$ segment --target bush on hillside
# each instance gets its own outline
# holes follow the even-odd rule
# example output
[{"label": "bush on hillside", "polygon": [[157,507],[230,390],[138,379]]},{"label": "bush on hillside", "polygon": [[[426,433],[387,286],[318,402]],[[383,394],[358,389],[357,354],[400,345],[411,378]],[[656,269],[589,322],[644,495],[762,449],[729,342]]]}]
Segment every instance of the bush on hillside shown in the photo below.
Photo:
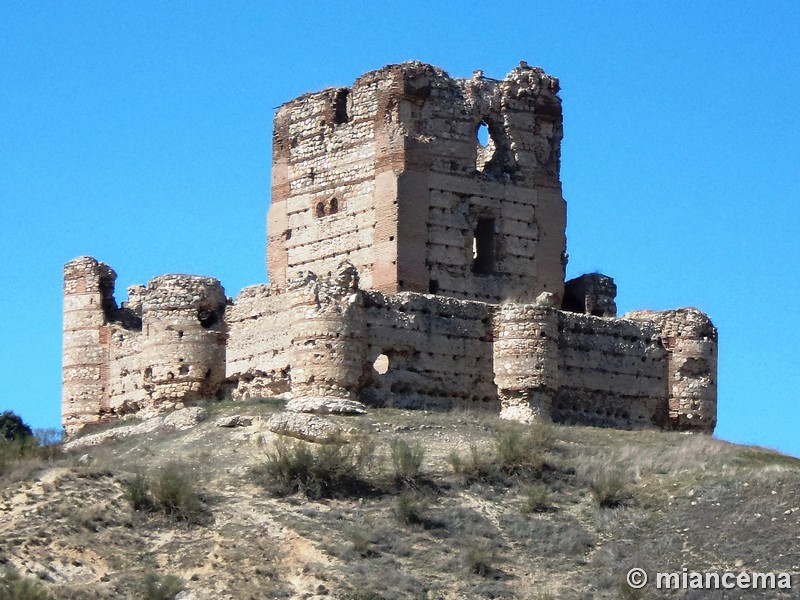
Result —
[{"label": "bush on hillside", "polygon": [[23,577],[11,568],[6,567],[0,571],[0,600],[49,600],[50,596],[46,589],[38,580],[31,578]]},{"label": "bush on hillside", "polygon": [[21,417],[10,411],[5,411],[0,416],[0,436],[8,441],[12,441],[20,439],[33,437],[33,432],[29,426],[25,424]]},{"label": "bush on hillside", "polygon": [[371,462],[375,447],[374,441],[369,436],[348,441],[341,438],[331,438],[326,444],[314,445],[303,441],[287,442],[278,438],[267,452],[265,463],[253,470],[253,475],[274,493],[284,495],[300,492],[312,499],[326,498],[361,491],[365,485],[363,470]]}]

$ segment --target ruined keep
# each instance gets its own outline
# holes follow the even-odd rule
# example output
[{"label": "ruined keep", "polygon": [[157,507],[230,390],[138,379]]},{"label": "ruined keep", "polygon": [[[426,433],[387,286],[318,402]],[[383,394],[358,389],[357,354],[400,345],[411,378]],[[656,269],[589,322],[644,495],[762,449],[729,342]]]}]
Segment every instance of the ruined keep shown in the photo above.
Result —
[{"label": "ruined keep", "polygon": [[566,207],[559,178],[562,120],[558,80],[523,62],[502,80],[489,79],[477,70],[471,79],[454,79],[434,66],[411,61],[364,74],[349,88],[336,88],[302,96],[280,107],[275,116],[271,205],[268,214],[267,264],[270,283],[247,287],[232,301],[215,278],[169,274],[128,289],[128,300],[119,307],[114,298],[114,270],[93,258],[81,257],[66,264],[64,278],[63,426],[71,434],[90,424],[134,413],[151,413],[227,393],[237,398],[286,394],[290,411],[359,412],[366,406],[479,407],[522,422],[534,419],[630,428],[651,426],[712,432],[716,422],[717,331],[707,316],[692,307],[662,312],[636,311],[617,319],[614,281],[594,273],[566,282]]}]

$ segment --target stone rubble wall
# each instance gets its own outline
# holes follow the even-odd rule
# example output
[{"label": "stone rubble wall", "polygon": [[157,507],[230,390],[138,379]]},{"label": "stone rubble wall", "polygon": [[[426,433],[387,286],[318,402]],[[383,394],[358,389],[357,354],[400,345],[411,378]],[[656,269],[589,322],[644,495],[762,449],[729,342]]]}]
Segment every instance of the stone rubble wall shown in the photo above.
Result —
[{"label": "stone rubble wall", "polygon": [[333,273],[344,258],[357,266],[365,286],[371,287],[373,266],[381,259],[375,240],[375,230],[378,225],[375,202],[377,153],[376,136],[380,92],[393,84],[390,79],[364,75],[350,88],[333,88],[314,94],[307,94],[280,107],[275,116],[273,144],[273,185],[268,220],[267,264],[271,282],[280,287],[301,271],[312,271],[322,275]]},{"label": "stone rubble wall", "polygon": [[67,263],[64,268],[64,297],[62,379],[62,423],[67,432],[75,431],[88,424],[98,421],[101,415],[108,412],[107,394],[109,373],[107,315],[103,305],[108,303],[108,287],[112,289],[116,275],[110,267],[90,257],[79,257]]},{"label": "stone rubble wall", "polygon": [[153,279],[146,288],[134,286],[131,302],[118,307],[114,297],[115,272],[108,266],[90,257],[81,257],[67,263],[64,272],[64,330],[62,420],[65,429],[70,435],[89,425],[133,413],[153,413],[173,407],[178,403],[189,403],[218,394],[225,376],[226,335],[224,312],[227,301],[222,287],[216,279],[187,275],[167,275]]},{"label": "stone rubble wall", "polygon": [[[404,259],[398,272],[399,290],[427,292],[486,302],[531,301],[543,291],[554,293],[560,300],[563,291],[566,211],[559,180],[562,119],[557,80],[545,74],[541,69],[520,65],[502,81],[485,78],[479,71],[470,79],[452,79],[439,70],[411,65],[405,105],[409,145],[399,200],[400,224],[398,255]],[[481,219],[493,222],[491,266],[484,272],[474,271],[474,241]],[[476,133],[482,124],[488,128],[489,144],[481,148]],[[420,231],[419,222],[427,223],[427,232]]]},{"label": "stone rubble wall", "polygon": [[225,318],[229,333],[227,352],[226,377],[231,384],[233,397],[239,399],[274,396],[291,391],[291,364],[290,351],[292,337],[290,327],[292,316],[291,296],[270,285],[262,284],[244,288],[232,304],[227,307]]},{"label": "stone rubble wall", "polygon": [[717,389],[718,333],[708,316],[695,308],[682,308],[660,312],[645,310],[636,311],[626,314],[624,318],[655,325],[658,329],[661,341],[667,352],[668,408],[670,428],[713,432],[717,421]]},{"label": "stone rubble wall", "polygon": [[493,346],[495,379],[501,403],[500,412],[504,418],[528,422],[537,418],[550,419],[552,398],[559,386],[558,313],[554,308],[537,304],[504,304],[499,307],[495,324],[495,341]]},{"label": "stone rubble wall", "polygon": [[141,331],[130,330],[114,324],[109,326],[110,332],[109,357],[109,376],[108,385],[109,409],[113,415],[123,415],[137,412],[139,408],[147,405],[148,395],[143,378],[143,336]]},{"label": "stone rubble wall", "polygon": [[558,311],[559,388],[553,400],[552,415],[554,421],[617,427],[630,427],[667,426],[667,354],[660,340],[657,328],[653,325],[629,320],[604,318]]},{"label": "stone rubble wall", "polygon": [[[408,293],[389,295],[373,291],[363,292],[368,345],[367,352],[367,380],[360,394],[365,403],[375,406],[386,406],[443,409],[457,407],[474,407],[497,411],[497,393],[493,382],[492,353],[493,328],[492,321],[493,306],[484,303],[460,301],[446,297]],[[388,370],[382,375],[372,366],[381,354],[388,359]]]},{"label": "stone rubble wall", "polygon": [[357,401],[366,357],[365,320],[362,296],[358,289],[358,277],[356,269],[350,262],[339,265],[335,278],[318,278],[314,273],[302,273],[290,283],[292,300],[291,343],[290,357],[292,366],[292,401],[307,411],[314,406],[320,408],[332,400]]},{"label": "stone rubble wall", "polygon": [[157,409],[161,403],[190,403],[215,396],[225,378],[226,346],[227,333],[225,329],[224,314],[227,301],[223,288],[215,278],[188,275],[165,275],[153,279],[148,283],[143,305],[144,360],[143,383],[153,407]]},{"label": "stone rubble wall", "polygon": [[291,393],[300,410],[358,412],[361,405],[445,409],[457,407],[482,408],[522,422],[543,419],[558,422],[630,428],[651,427],[713,431],[716,419],[716,330],[704,314],[692,308],[661,312],[639,311],[618,319],[557,310],[555,295],[543,292],[535,303],[492,304],[410,292],[391,294],[359,289],[356,267],[345,261],[330,278],[302,272],[283,290],[265,285],[248,287],[231,304],[216,279],[174,274],[153,279],[142,293],[140,330],[129,314],[123,320],[113,300],[114,270],[92,259],[75,259],[65,269],[64,424],[71,433],[88,424],[131,413],[150,413],[216,396],[231,388],[234,399]]}]

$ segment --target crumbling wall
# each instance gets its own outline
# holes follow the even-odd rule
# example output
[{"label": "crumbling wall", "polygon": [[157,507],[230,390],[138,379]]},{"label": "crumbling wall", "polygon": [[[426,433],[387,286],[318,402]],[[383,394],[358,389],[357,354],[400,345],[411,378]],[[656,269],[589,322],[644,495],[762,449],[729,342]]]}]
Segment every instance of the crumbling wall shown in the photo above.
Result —
[{"label": "crumbling wall", "polygon": [[[552,292],[559,302],[563,291],[566,211],[559,180],[562,119],[557,79],[523,63],[501,81],[487,78],[477,71],[473,78],[452,80],[436,69],[419,67],[413,78],[413,94],[406,100],[410,142],[403,180],[410,193],[399,196],[400,219],[408,229],[400,232],[398,254],[405,258],[399,278],[404,282],[400,288],[489,302],[532,301],[542,292]],[[488,141],[483,147],[476,134],[485,127]],[[421,222],[427,223],[427,232],[419,232]]]},{"label": "crumbling wall", "polygon": [[292,400],[288,408],[297,410],[321,412],[350,412],[363,410],[357,396],[363,377],[366,356],[365,319],[362,296],[358,289],[358,276],[355,267],[349,262],[340,264],[334,277],[318,278],[313,272],[302,273],[289,283],[292,305],[290,361],[292,365]]},{"label": "crumbling wall", "polygon": [[350,88],[334,88],[302,96],[280,107],[274,117],[272,191],[268,220],[267,268],[272,284],[282,287],[301,271],[312,271],[322,275],[334,273],[342,260],[347,259],[357,267],[365,287],[373,287],[373,270],[392,260],[376,238],[376,231],[391,215],[379,215],[375,197],[382,193],[378,180],[378,147],[387,145],[387,135],[382,132],[382,116],[379,112],[379,95],[393,85],[393,79],[372,73],[364,75]]},{"label": "crumbling wall", "polygon": [[141,330],[132,330],[117,326],[111,326],[110,331],[108,365],[109,376],[108,383],[108,405],[110,413],[118,416],[137,412],[147,405],[148,396],[143,379],[143,335]]},{"label": "crumbling wall", "polygon": [[623,318],[634,320],[657,328],[662,343],[667,352],[666,363],[668,390],[668,426],[675,429],[704,431],[710,433],[715,429],[717,418],[717,387],[718,333],[708,316],[693,307],[658,312],[646,310],[635,311],[627,314]]},{"label": "crumbling wall", "polygon": [[62,423],[68,434],[88,424],[98,422],[108,410],[107,395],[109,383],[108,362],[108,329],[109,287],[112,292],[116,274],[110,267],[90,257],[79,257],[67,263],[64,268],[64,304],[62,378]]},{"label": "crumbling wall", "polygon": [[497,410],[497,392],[493,381],[492,350],[493,335],[492,306],[483,303],[460,301],[451,298],[411,293],[388,295],[368,290],[364,295],[368,347],[367,352],[368,378],[361,392],[361,398],[369,405],[441,409],[457,407],[472,407]]},{"label": "crumbling wall", "polygon": [[153,279],[147,286],[134,286],[129,289],[130,299],[119,308],[114,297],[116,274],[109,266],[90,257],[81,257],[66,263],[64,271],[64,328],[62,422],[67,433],[71,435],[88,425],[135,412],[162,410],[181,402],[191,402],[217,394],[224,378],[226,333],[223,317],[226,301],[223,288],[216,279],[186,275],[168,275]]},{"label": "crumbling wall", "polygon": [[658,334],[658,329],[652,324],[621,319],[611,319],[558,311],[559,389],[553,401],[552,418],[557,422],[619,427],[632,427],[665,426],[667,422],[667,356]]},{"label": "crumbling wall", "polygon": [[562,310],[602,317],[617,317],[617,309],[615,300],[617,293],[616,284],[612,278],[598,273],[590,273],[570,280],[565,283]]},{"label": "crumbling wall", "polygon": [[[559,181],[560,146],[562,133],[558,80],[523,64],[499,82],[477,74],[470,80],[451,79],[443,70],[422,63],[412,62],[388,66],[360,77],[351,88],[337,88],[303,96],[279,108],[275,121],[272,200],[268,220],[268,268],[272,282],[280,286],[302,269],[323,275],[334,272],[339,261],[346,258],[358,268],[363,288],[387,292],[412,291],[494,302],[535,298],[542,290],[554,293],[560,302],[563,285],[565,246],[565,208]],[[476,132],[482,125],[488,128],[489,144],[481,149]]]},{"label": "crumbling wall", "polygon": [[229,335],[227,350],[226,376],[235,398],[267,397],[289,392],[291,384],[291,366],[290,351],[292,338],[289,324],[292,318],[291,296],[272,285],[261,284],[244,288],[231,305],[227,307],[225,319],[228,327]]},{"label": "crumbling wall", "polygon": [[143,304],[143,382],[150,404],[157,409],[164,403],[191,402],[215,397],[225,377],[226,334],[224,315],[227,300],[221,283],[214,278],[189,275],[163,275],[148,282]]}]

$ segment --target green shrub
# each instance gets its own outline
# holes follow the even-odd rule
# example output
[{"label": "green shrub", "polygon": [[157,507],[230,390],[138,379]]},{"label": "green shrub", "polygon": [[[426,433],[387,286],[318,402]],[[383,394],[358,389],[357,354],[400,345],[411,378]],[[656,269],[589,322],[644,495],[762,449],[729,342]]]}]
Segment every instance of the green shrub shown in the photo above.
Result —
[{"label": "green shrub", "polygon": [[468,482],[477,481],[487,479],[496,475],[497,470],[496,466],[490,458],[482,454],[476,444],[471,444],[469,453],[466,458],[462,458],[456,451],[452,451],[449,456],[448,460],[455,474],[461,476]]},{"label": "green shrub", "polygon": [[348,531],[348,537],[351,545],[351,549],[353,553],[364,558],[375,555],[373,547],[375,540],[375,533],[370,529],[362,527],[354,527]]},{"label": "green shrub", "polygon": [[153,475],[149,486],[156,508],[161,511],[179,521],[198,522],[202,512],[202,504],[196,489],[194,477],[191,470],[184,464],[176,462],[170,462],[157,469]]},{"label": "green shrub", "polygon": [[21,417],[10,411],[4,411],[0,416],[0,436],[7,441],[12,441],[20,439],[33,437],[33,432],[29,426],[25,424]]},{"label": "green shrub", "polygon": [[471,444],[469,453],[465,458],[454,451],[450,453],[448,460],[455,474],[461,476],[466,484],[478,482],[510,484],[509,477],[513,478],[512,482],[525,477],[539,477],[544,463],[541,453],[549,446],[551,434],[550,427],[544,424],[537,424],[526,426],[515,424],[504,426],[493,434],[493,453],[482,453],[475,444]]},{"label": "green shrub", "polygon": [[176,576],[170,574],[162,576],[152,572],[145,575],[144,584],[144,600],[174,600],[178,593],[183,590],[184,584],[182,580]]},{"label": "green shrub", "polygon": [[404,491],[397,498],[394,507],[394,511],[395,515],[400,522],[404,524],[420,524],[425,522],[424,514],[430,503],[428,498],[424,495],[418,492]]},{"label": "green shrub", "polygon": [[130,503],[134,511],[149,510],[153,508],[153,504],[150,494],[150,482],[147,476],[138,471],[133,478],[124,483],[125,493],[125,497]]},{"label": "green shrub", "polygon": [[540,471],[543,464],[540,452],[545,449],[545,437],[546,426],[540,424],[528,426],[514,425],[506,427],[494,434],[494,443],[496,455],[501,468],[506,474],[514,474],[526,471]]},{"label": "green shrub", "polygon": [[494,559],[494,554],[490,540],[483,538],[473,538],[467,544],[464,553],[465,564],[469,573],[481,576],[486,576],[491,572]]},{"label": "green shrub", "polygon": [[14,570],[7,567],[0,571],[0,600],[48,600],[50,596],[46,589],[38,580],[31,578],[25,578],[21,576]]},{"label": "green shrub", "polygon": [[135,511],[161,512],[178,521],[196,523],[200,521],[203,511],[201,499],[196,489],[195,479],[190,467],[180,462],[170,462],[158,468],[149,475],[139,472],[123,484],[125,497]]},{"label": "green shrub", "polygon": [[405,483],[411,483],[418,478],[422,464],[424,455],[424,449],[418,444],[411,446],[403,440],[399,439],[394,439],[390,445],[393,470],[393,477],[396,484]]},{"label": "green shrub", "polygon": [[254,476],[277,494],[288,494],[300,492],[312,499],[329,497],[363,490],[364,484],[363,470],[371,462],[375,447],[371,437],[354,438],[350,443],[340,438],[333,438],[326,443],[314,447],[306,442],[288,442],[278,438],[274,443],[272,449],[267,451],[265,464],[253,470]]},{"label": "green shrub", "polygon": [[545,512],[551,508],[549,502],[551,493],[548,487],[541,483],[537,483],[528,487],[525,491],[525,502],[523,505],[522,510],[523,514]]},{"label": "green shrub", "polygon": [[600,508],[616,508],[627,505],[632,497],[630,486],[630,479],[624,472],[617,468],[605,467],[601,467],[592,471],[587,478],[588,487],[592,495]]}]

